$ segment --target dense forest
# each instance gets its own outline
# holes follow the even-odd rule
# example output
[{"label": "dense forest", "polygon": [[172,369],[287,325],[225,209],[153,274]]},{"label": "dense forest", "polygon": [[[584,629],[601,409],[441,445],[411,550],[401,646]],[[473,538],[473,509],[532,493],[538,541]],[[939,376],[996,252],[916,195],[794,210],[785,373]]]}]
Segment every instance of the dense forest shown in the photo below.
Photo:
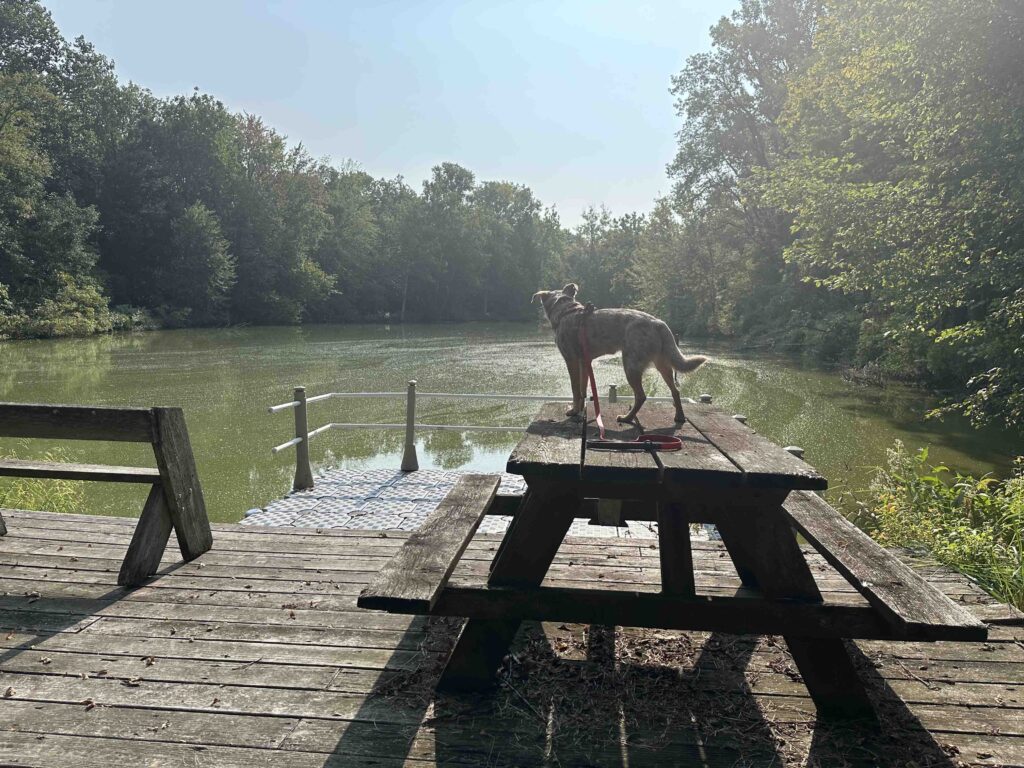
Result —
[{"label": "dense forest", "polygon": [[668,167],[674,190],[645,213],[592,209],[570,230],[521,183],[482,180],[456,163],[440,163],[417,191],[402,178],[374,179],[354,166],[317,159],[251,114],[233,114],[213,96],[196,92],[164,100],[117,78],[113,64],[84,40],[64,41],[45,8],[33,0],[0,0],[0,338],[78,334],[132,327],[267,323],[524,319],[533,317],[527,298],[534,290],[576,280],[595,304],[636,306],[657,313],[682,334],[728,336],[853,367],[867,377],[894,377],[929,386],[975,420],[1024,426],[1024,77],[1024,7],[1016,0],[742,0],[737,11],[713,27],[711,50],[689,58],[670,84],[680,119],[677,155]]}]

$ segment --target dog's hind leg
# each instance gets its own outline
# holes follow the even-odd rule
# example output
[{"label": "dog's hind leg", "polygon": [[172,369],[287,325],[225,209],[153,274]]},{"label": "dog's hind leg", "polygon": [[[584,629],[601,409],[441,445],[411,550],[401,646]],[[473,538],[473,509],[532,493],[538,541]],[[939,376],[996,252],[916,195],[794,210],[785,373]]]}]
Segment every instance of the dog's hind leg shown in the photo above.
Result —
[{"label": "dog's hind leg", "polygon": [[624,352],[623,357],[623,364],[626,377],[628,382],[634,393],[634,402],[632,407],[626,415],[618,417],[618,422],[635,422],[637,414],[643,405],[646,399],[646,395],[643,386],[643,377],[644,367],[632,360],[628,359]]},{"label": "dog's hind leg", "polygon": [[662,358],[656,358],[654,362],[656,368],[661,375],[668,387],[671,393],[675,407],[675,422],[680,423],[686,422],[681,401],[680,393],[675,380],[675,370],[669,361]]}]

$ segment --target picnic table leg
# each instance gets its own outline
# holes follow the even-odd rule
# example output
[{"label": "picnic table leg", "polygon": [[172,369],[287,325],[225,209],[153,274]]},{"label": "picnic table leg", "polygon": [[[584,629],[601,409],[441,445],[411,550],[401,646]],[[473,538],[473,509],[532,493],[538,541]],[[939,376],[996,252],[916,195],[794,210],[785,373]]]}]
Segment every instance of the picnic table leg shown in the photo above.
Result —
[{"label": "picnic table leg", "polygon": [[[800,598],[814,602],[822,602],[822,597],[797,541],[795,532],[786,521],[779,506],[772,503],[761,508],[723,513],[717,516],[716,523],[732,557],[751,575],[757,588],[768,598]],[[788,633],[784,637],[796,665],[820,714],[830,716],[875,718],[874,710],[842,639],[812,639]]]},{"label": "picnic table leg", "polygon": [[662,592],[667,594],[691,596],[695,595],[694,575],[689,527],[690,523],[683,505],[675,503],[660,503],[657,510],[659,541],[659,549]]},{"label": "picnic table leg", "polygon": [[[542,581],[578,510],[580,500],[573,494],[567,494],[552,487],[540,488],[531,486],[505,535],[494,561],[488,583],[497,586],[538,586]],[[469,619],[465,624],[438,683],[438,689],[446,691],[466,691],[486,689],[494,684],[495,673],[515,637],[521,623],[519,619],[497,620]]]}]

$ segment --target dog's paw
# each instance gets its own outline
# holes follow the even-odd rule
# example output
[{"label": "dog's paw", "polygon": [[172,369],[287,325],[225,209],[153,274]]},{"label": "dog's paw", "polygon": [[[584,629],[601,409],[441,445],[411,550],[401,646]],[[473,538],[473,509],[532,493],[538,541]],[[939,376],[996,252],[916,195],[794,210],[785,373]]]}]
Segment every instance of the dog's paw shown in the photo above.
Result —
[{"label": "dog's paw", "polygon": [[682,424],[686,422],[686,418],[683,412],[680,411],[675,414],[674,422],[678,424]]},{"label": "dog's paw", "polygon": [[635,418],[630,418],[625,415],[621,415],[616,417],[616,421],[621,424],[624,423],[633,424],[637,423]]}]

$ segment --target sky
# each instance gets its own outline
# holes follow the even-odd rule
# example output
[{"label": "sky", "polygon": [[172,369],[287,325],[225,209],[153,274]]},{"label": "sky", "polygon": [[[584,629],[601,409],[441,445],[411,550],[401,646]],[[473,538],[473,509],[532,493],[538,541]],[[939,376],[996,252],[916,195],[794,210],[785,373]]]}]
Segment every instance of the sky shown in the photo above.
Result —
[{"label": "sky", "polygon": [[42,0],[67,39],[82,35],[113,60],[122,81],[132,80],[160,97],[191,92],[195,87],[218,98],[233,110],[255,114],[294,142],[338,165],[350,160],[375,177],[403,176],[416,190],[439,162],[454,161],[472,170],[479,181],[506,180],[528,185],[545,205],[555,205],[565,226],[576,225],[585,207],[605,205],[615,214],[649,210],[656,197],[671,191],[665,168],[674,155],[679,122],[669,90],[672,78],[689,55],[708,49],[710,26],[737,6],[739,0],[677,0],[673,2],[586,2],[582,0],[501,2],[306,0],[283,2],[236,0]]}]

